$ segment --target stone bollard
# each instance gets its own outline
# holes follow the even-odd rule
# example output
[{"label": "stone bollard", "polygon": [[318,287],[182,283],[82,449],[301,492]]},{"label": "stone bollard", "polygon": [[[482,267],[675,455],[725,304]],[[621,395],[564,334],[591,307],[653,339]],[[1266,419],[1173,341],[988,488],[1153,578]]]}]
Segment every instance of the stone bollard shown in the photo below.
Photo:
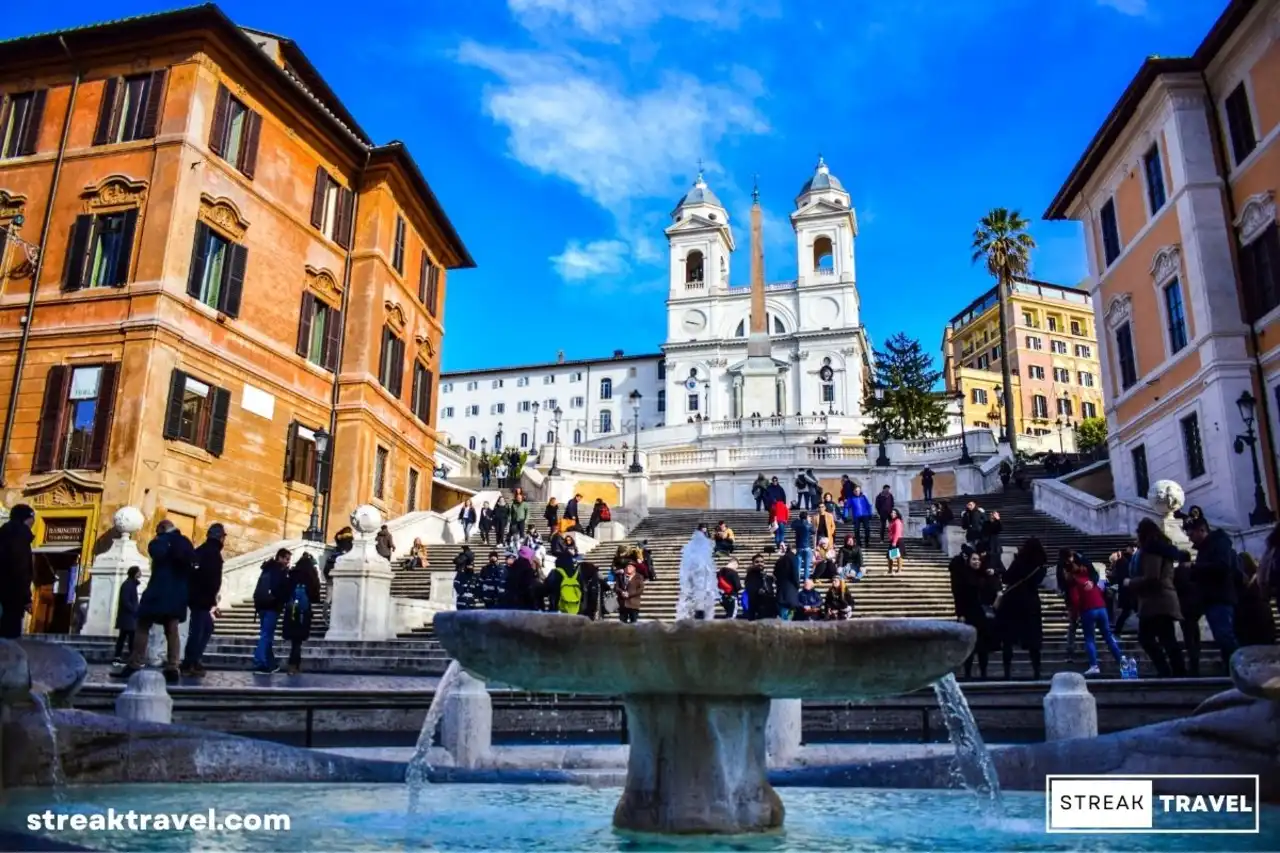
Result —
[{"label": "stone bollard", "polygon": [[131,676],[125,689],[116,700],[116,717],[129,720],[170,724],[172,720],[173,701],[168,694],[164,677],[161,672],[149,668],[136,672]]},{"label": "stone bollard", "polygon": [[776,767],[790,765],[797,757],[802,741],[802,701],[798,699],[772,699],[770,706],[770,711],[766,727],[766,746],[769,764]]},{"label": "stone bollard", "polygon": [[1049,693],[1043,699],[1045,718],[1045,741],[1062,740],[1076,738],[1097,737],[1098,731],[1096,701],[1089,691],[1086,680],[1083,675],[1073,672],[1059,672],[1053,676]]},{"label": "stone bollard", "polygon": [[462,669],[454,688],[445,699],[441,722],[441,745],[452,755],[456,767],[472,769],[480,766],[488,756],[492,741],[492,702],[485,683]]}]

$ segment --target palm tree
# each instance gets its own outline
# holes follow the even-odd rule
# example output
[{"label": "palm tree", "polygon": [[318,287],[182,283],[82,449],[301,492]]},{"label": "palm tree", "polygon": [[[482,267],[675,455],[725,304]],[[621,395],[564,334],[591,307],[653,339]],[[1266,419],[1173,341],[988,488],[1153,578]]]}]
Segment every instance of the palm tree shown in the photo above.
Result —
[{"label": "palm tree", "polygon": [[1008,292],[1014,279],[1028,275],[1031,251],[1036,248],[1036,243],[1026,230],[1030,223],[1017,210],[1011,211],[1005,208],[994,208],[980,220],[974,233],[972,262],[985,261],[986,268],[997,280],[998,309],[1005,422],[1005,433],[1009,442],[1011,452],[1016,454],[1016,430],[1014,422],[1014,409],[1011,391],[1011,377],[1005,304]]}]

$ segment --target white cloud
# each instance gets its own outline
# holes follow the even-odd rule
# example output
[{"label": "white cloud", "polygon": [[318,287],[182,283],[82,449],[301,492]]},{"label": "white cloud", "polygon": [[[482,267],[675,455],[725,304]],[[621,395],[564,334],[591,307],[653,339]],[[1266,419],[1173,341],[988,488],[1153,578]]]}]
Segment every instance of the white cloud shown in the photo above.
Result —
[{"label": "white cloud", "polygon": [[630,91],[584,58],[489,47],[468,41],[459,49],[459,61],[492,72],[500,81],[485,91],[484,109],[491,118],[509,130],[508,151],[518,161],[538,171],[570,181],[585,196],[625,220],[633,200],[659,198],[675,200],[700,158],[708,157],[720,140],[731,134],[765,132],[767,124],[755,105],[763,90],[758,77],[746,70],[732,70],[730,84],[707,83],[687,74],[671,72],[647,90]]},{"label": "white cloud", "polygon": [[558,274],[566,281],[580,281],[605,277],[620,277],[630,271],[629,255],[631,249],[625,242],[618,240],[603,240],[593,241],[584,245],[579,240],[570,240],[562,254],[549,258]]},{"label": "white cloud", "polygon": [[1124,15],[1137,17],[1145,15],[1148,10],[1148,4],[1147,0],[1096,0],[1097,4],[1101,6],[1108,7]]},{"label": "white cloud", "polygon": [[752,10],[745,0],[508,0],[509,9],[524,27],[535,29],[566,24],[585,36],[601,41],[616,42],[624,32],[643,29],[665,18],[729,29],[736,28],[744,14],[759,14],[759,10]]}]

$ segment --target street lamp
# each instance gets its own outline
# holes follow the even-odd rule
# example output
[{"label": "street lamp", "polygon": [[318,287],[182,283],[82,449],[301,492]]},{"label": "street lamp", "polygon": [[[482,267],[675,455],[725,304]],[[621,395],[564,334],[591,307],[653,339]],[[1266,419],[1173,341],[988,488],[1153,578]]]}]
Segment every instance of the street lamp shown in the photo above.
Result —
[{"label": "street lamp", "polygon": [[961,445],[961,454],[959,463],[963,465],[968,465],[973,463],[967,444],[967,435],[965,419],[965,395],[958,378],[956,384],[955,399],[958,401],[960,409]]},{"label": "street lamp", "polygon": [[711,415],[710,408],[710,383],[708,379],[703,382],[704,394],[704,403],[703,407],[704,411],[704,420],[709,420]]},{"label": "street lamp", "polygon": [[557,476],[561,473],[558,467],[558,450],[560,438],[559,432],[563,413],[562,409],[558,405],[553,412],[554,436],[553,459],[551,467],[548,473],[549,476]]},{"label": "street lamp", "polygon": [[315,479],[310,520],[309,525],[303,536],[305,540],[315,542],[323,542],[323,534],[319,527],[319,499],[322,489],[322,474],[329,446],[330,435],[322,427],[314,432],[313,438],[315,453],[315,461],[314,465]]},{"label": "street lamp", "polygon": [[1276,517],[1268,506],[1259,468],[1257,452],[1257,437],[1253,428],[1255,414],[1256,400],[1249,391],[1245,390],[1236,402],[1242,419],[1246,427],[1245,435],[1235,437],[1234,447],[1236,454],[1242,454],[1246,445],[1250,450],[1255,488],[1255,506],[1249,516],[1250,526],[1259,526],[1272,523]]},{"label": "street lamp", "polygon": [[629,469],[629,473],[641,473],[643,469],[639,461],[638,454],[638,444],[639,422],[640,407],[642,395],[638,389],[634,389],[629,396],[633,408],[634,430],[633,459]]},{"label": "street lamp", "polygon": [[541,405],[536,401],[532,402],[533,419],[532,442],[533,456],[536,462],[538,454],[539,443],[537,439],[537,431],[538,413]]},{"label": "street lamp", "polygon": [[1065,448],[1063,438],[1063,434],[1066,428],[1074,425],[1069,418],[1060,416],[1055,420],[1058,427],[1060,448],[1060,453],[1065,456]]},{"label": "street lamp", "polygon": [[876,463],[876,467],[887,467],[891,464],[887,454],[886,446],[887,430],[885,425],[883,412],[884,408],[884,387],[877,385],[874,390],[879,426],[879,454]]},{"label": "street lamp", "polygon": [[1004,442],[1008,441],[1003,414],[1003,410],[1005,403],[1003,389],[999,386],[995,386],[994,391],[1000,429],[999,430],[999,441]]}]

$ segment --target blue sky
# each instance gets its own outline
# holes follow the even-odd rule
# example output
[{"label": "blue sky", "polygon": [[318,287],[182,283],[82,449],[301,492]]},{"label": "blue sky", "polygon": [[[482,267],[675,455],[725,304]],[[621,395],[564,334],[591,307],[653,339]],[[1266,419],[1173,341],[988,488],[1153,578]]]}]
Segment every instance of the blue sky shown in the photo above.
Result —
[{"label": "blue sky", "polygon": [[[876,342],[903,330],[937,352],[943,323],[991,283],[968,259],[973,224],[994,205],[1022,209],[1041,247],[1032,264],[1035,276],[1073,285],[1087,274],[1077,225],[1040,222],[1039,216],[1145,56],[1189,54],[1221,11],[1225,0],[905,0],[467,0],[389,0],[356,6],[322,0],[227,1],[221,5],[239,23],[293,37],[376,141],[406,140],[479,265],[450,275],[446,309],[445,370],[552,359],[560,349],[572,358],[657,350],[665,335],[666,247],[661,228],[703,159],[709,182],[730,211],[739,245],[731,278],[748,280],[747,213],[753,174],[758,173],[766,219],[766,261],[771,281],[795,277],[794,245],[787,216],[820,151],[849,191],[860,220],[857,265],[864,321]],[[10,4],[0,22],[2,37],[95,22],[106,8],[115,17],[170,8],[172,3],[118,0],[107,7],[78,3]]]}]

